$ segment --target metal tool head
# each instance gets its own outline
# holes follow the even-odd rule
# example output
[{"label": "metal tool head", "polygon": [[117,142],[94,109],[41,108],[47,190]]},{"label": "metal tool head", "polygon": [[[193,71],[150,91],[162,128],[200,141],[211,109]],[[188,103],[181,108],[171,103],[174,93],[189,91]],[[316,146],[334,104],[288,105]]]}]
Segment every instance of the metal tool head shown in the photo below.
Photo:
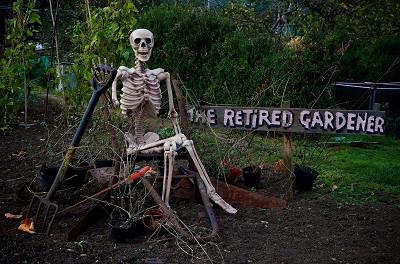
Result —
[{"label": "metal tool head", "polygon": [[101,94],[105,92],[112,84],[117,74],[117,69],[113,68],[111,64],[111,66],[107,66],[107,61],[108,60],[104,59],[104,64],[101,64],[100,59],[99,60],[97,65],[96,65],[93,60],[93,69],[94,67],[93,77],[91,81],[95,93],[99,93]]},{"label": "metal tool head", "polygon": [[58,205],[50,201],[50,199],[36,195],[35,194],[31,201],[26,217],[28,218],[32,218],[34,223],[35,228],[35,232],[40,233],[44,233],[47,235],[49,235],[54,219],[58,211]]}]

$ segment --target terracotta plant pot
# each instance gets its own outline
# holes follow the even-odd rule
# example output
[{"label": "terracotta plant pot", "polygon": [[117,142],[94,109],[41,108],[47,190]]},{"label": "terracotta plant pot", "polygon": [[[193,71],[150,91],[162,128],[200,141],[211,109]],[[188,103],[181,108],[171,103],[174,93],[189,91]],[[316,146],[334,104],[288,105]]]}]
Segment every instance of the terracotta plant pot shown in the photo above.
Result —
[{"label": "terracotta plant pot", "polygon": [[227,178],[226,176],[226,181],[228,184],[232,184],[242,172],[242,170],[234,167],[231,167],[229,171],[229,174]]},{"label": "terracotta plant pot", "polygon": [[143,214],[142,222],[143,222],[146,232],[150,234],[154,232],[155,230],[159,229],[162,223],[164,218],[164,212],[158,209],[150,209],[146,211]]}]

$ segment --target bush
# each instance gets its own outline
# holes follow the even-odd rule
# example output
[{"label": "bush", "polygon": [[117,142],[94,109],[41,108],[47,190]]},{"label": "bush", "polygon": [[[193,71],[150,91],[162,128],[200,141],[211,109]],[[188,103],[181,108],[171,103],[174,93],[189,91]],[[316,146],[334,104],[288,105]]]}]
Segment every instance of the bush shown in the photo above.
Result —
[{"label": "bush", "polygon": [[399,37],[385,36],[377,39],[375,42],[367,43],[359,41],[355,41],[353,45],[349,48],[343,59],[342,71],[340,76],[343,81],[364,82],[390,82],[399,81],[398,76],[400,76],[400,69],[398,66],[400,55],[400,41]]},{"label": "bush", "polygon": [[338,51],[346,40],[340,33],[333,33],[328,35],[316,34],[291,39],[289,42],[278,48],[263,57],[263,64],[265,68],[262,72],[266,74],[265,82],[259,87],[258,92],[263,96],[258,96],[260,100],[260,105],[279,107],[282,101],[291,101],[291,107],[326,108],[331,108],[334,104],[331,94],[331,84],[334,83],[340,70],[340,55]]},{"label": "bush", "polygon": [[244,106],[257,106],[261,99],[257,97],[259,88],[265,83],[268,76],[268,66],[264,63],[263,59],[271,56],[272,46],[265,37],[255,38],[246,38],[240,31],[235,31],[226,36],[223,42],[216,44],[217,56],[215,60],[216,64],[212,71],[209,71],[210,79],[210,84],[205,93],[205,99],[209,102],[223,104],[232,104]]},{"label": "bush", "polygon": [[194,104],[228,104],[258,106],[280,106],[281,100],[291,100],[294,107],[328,107],[333,104],[330,92],[330,85],[335,79],[339,70],[340,56],[337,52],[347,40],[344,35],[336,32],[328,35],[316,34],[305,37],[300,49],[292,49],[264,37],[249,37],[239,30],[232,21],[227,20],[219,11],[205,12],[199,12],[195,9],[184,9],[177,7],[158,6],[144,13],[140,18],[139,23],[140,27],[149,29],[155,34],[155,41],[154,54],[147,67],[152,68],[163,68],[171,73],[173,77],[182,80],[190,96],[196,99]]},{"label": "bush", "polygon": [[10,123],[15,122],[17,114],[23,103],[24,96],[20,93],[23,91],[23,78],[17,78],[19,72],[23,71],[22,70],[20,65],[14,65],[10,66],[5,59],[1,59],[0,62],[1,65],[0,70],[0,130],[6,129]]},{"label": "bush", "polygon": [[160,67],[171,73],[176,78],[182,80],[189,90],[191,95],[204,102],[204,94],[210,84],[212,76],[210,75],[218,59],[215,49],[215,45],[224,41],[224,37],[230,32],[235,31],[235,26],[215,12],[199,12],[189,8],[185,9],[175,6],[172,7],[160,6],[145,12],[141,17],[139,23],[140,27],[146,28],[153,32],[155,39],[154,55],[148,65],[148,67],[156,68]]}]

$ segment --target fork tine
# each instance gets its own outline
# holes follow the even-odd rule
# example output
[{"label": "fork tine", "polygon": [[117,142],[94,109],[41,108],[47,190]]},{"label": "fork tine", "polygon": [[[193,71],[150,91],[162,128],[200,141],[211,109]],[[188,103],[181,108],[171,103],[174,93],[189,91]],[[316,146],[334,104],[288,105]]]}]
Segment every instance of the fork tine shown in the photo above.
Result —
[{"label": "fork tine", "polygon": [[[50,209],[50,207],[54,207],[54,213],[50,212],[52,213],[52,216],[50,222],[48,223],[48,227],[46,231],[46,235],[49,235],[52,225],[56,215],[57,215],[58,209],[59,208],[58,205],[54,203],[50,203],[48,206],[48,209]],[[47,217],[46,218],[47,220]]]},{"label": "fork tine", "polygon": [[43,217],[41,224],[41,232],[45,232],[43,231],[47,229],[45,228],[47,220],[50,207],[50,205],[49,204],[45,204],[44,212]]},{"label": "fork tine", "polygon": [[[27,218],[32,217],[36,228],[38,232],[43,233],[49,234],[54,220],[56,215],[58,211],[58,205],[45,198],[36,195],[32,198],[30,206],[27,213]],[[37,208],[34,207],[37,205]]]}]

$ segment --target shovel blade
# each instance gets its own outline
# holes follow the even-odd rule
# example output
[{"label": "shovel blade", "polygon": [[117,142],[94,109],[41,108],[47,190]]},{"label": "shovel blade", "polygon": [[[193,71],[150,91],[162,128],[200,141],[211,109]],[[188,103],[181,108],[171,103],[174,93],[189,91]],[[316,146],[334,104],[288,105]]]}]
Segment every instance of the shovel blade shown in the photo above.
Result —
[{"label": "shovel blade", "polygon": [[40,233],[44,233],[47,235],[49,235],[54,219],[58,211],[58,205],[52,202],[48,199],[36,195],[32,198],[27,214],[27,218],[33,218],[35,226],[35,232]]}]

